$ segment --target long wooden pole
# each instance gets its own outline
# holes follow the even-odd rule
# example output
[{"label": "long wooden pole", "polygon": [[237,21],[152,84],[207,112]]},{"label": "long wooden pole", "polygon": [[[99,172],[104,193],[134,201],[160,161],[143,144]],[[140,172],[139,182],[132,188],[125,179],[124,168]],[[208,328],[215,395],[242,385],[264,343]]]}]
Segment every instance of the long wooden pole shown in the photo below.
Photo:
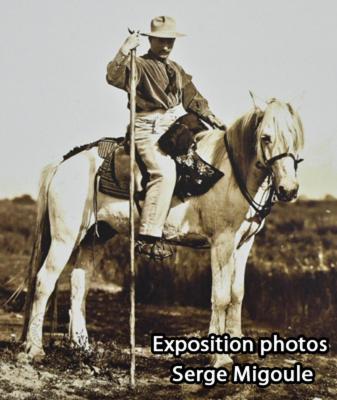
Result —
[{"label": "long wooden pole", "polygon": [[134,174],[135,152],[135,125],[136,103],[136,66],[135,61],[136,55],[136,51],[134,48],[131,52],[131,63],[130,86],[130,185],[129,192],[130,196],[129,207],[129,213],[130,221],[129,225],[130,241],[130,353],[131,357],[130,370],[130,384],[131,388],[135,388],[135,369],[136,365],[135,352],[135,238],[134,215]]}]

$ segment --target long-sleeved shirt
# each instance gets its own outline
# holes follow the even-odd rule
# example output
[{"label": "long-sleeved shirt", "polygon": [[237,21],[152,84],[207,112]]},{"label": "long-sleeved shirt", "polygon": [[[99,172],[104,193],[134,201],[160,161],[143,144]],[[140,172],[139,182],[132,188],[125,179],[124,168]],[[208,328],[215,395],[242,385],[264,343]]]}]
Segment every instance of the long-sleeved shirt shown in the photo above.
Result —
[{"label": "long-sleeved shirt", "polygon": [[[164,62],[155,57],[151,50],[148,53],[140,57],[136,57],[137,80],[136,99],[136,112],[149,112],[161,109],[166,110],[182,103],[186,111],[193,111],[201,117],[207,117],[211,112],[207,101],[197,90],[192,81],[192,77],[184,71],[182,67],[174,61],[168,60]],[[108,83],[129,93],[130,89],[129,84],[129,76],[130,72],[129,65],[130,55],[126,55],[120,50],[114,59],[107,65],[107,74],[106,78]]]}]

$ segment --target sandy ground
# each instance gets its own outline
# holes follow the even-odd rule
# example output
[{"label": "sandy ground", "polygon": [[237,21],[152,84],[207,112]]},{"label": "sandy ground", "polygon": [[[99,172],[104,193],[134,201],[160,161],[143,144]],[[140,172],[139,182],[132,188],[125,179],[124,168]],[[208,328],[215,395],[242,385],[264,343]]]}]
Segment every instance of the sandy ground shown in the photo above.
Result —
[{"label": "sandy ground", "polygon": [[[18,340],[22,322],[22,315],[14,309],[0,310],[0,399],[24,399],[28,400],[53,399],[156,399],[210,399],[242,400],[257,399],[304,399],[313,400],[337,399],[337,356],[331,351],[326,355],[275,355],[260,359],[255,355],[240,355],[235,361],[241,363],[256,363],[264,367],[290,367],[299,362],[314,369],[316,373],[315,383],[290,385],[280,384],[262,388],[249,384],[235,385],[230,383],[208,388],[197,385],[174,385],[169,382],[171,364],[176,361],[172,356],[163,356],[153,355],[150,350],[150,333],[155,332],[164,332],[168,335],[206,335],[211,312],[190,307],[166,307],[137,305],[137,368],[136,372],[137,386],[135,390],[129,388],[128,323],[129,315],[127,301],[123,296],[94,290],[89,296],[87,318],[94,351],[90,354],[71,349],[63,334],[58,334],[51,342],[48,332],[45,336],[46,354],[45,359],[32,365],[22,361],[19,355],[21,349]],[[276,328],[258,326],[245,318],[244,333],[255,338],[270,335]],[[180,360],[188,366],[205,366],[209,360],[202,356],[186,356]],[[66,333],[66,296],[61,294],[60,321],[60,330]],[[281,332],[286,336],[291,336],[293,332]]]}]

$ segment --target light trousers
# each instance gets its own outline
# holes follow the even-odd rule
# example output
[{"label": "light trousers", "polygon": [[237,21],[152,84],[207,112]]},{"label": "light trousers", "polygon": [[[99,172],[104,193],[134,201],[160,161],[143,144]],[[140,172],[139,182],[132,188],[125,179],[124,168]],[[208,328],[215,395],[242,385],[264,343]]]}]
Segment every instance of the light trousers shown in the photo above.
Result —
[{"label": "light trousers", "polygon": [[171,124],[185,112],[181,106],[177,106],[166,111],[159,111],[148,113],[137,113],[135,120],[135,143],[137,151],[147,169],[149,176],[149,181],[146,187],[146,195],[144,205],[142,210],[139,233],[143,235],[148,235],[156,237],[161,237],[165,221],[169,210],[176,181],[176,168],[175,163],[171,157],[165,154],[159,149],[158,140],[167,130]]}]

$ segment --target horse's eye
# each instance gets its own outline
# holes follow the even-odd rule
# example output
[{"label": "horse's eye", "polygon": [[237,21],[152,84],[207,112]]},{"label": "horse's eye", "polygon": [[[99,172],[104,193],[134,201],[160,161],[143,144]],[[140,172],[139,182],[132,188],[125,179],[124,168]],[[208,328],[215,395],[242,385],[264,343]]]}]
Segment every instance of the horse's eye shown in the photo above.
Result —
[{"label": "horse's eye", "polygon": [[263,134],[261,138],[264,143],[266,144],[270,144],[271,142],[271,136],[267,134]]}]

